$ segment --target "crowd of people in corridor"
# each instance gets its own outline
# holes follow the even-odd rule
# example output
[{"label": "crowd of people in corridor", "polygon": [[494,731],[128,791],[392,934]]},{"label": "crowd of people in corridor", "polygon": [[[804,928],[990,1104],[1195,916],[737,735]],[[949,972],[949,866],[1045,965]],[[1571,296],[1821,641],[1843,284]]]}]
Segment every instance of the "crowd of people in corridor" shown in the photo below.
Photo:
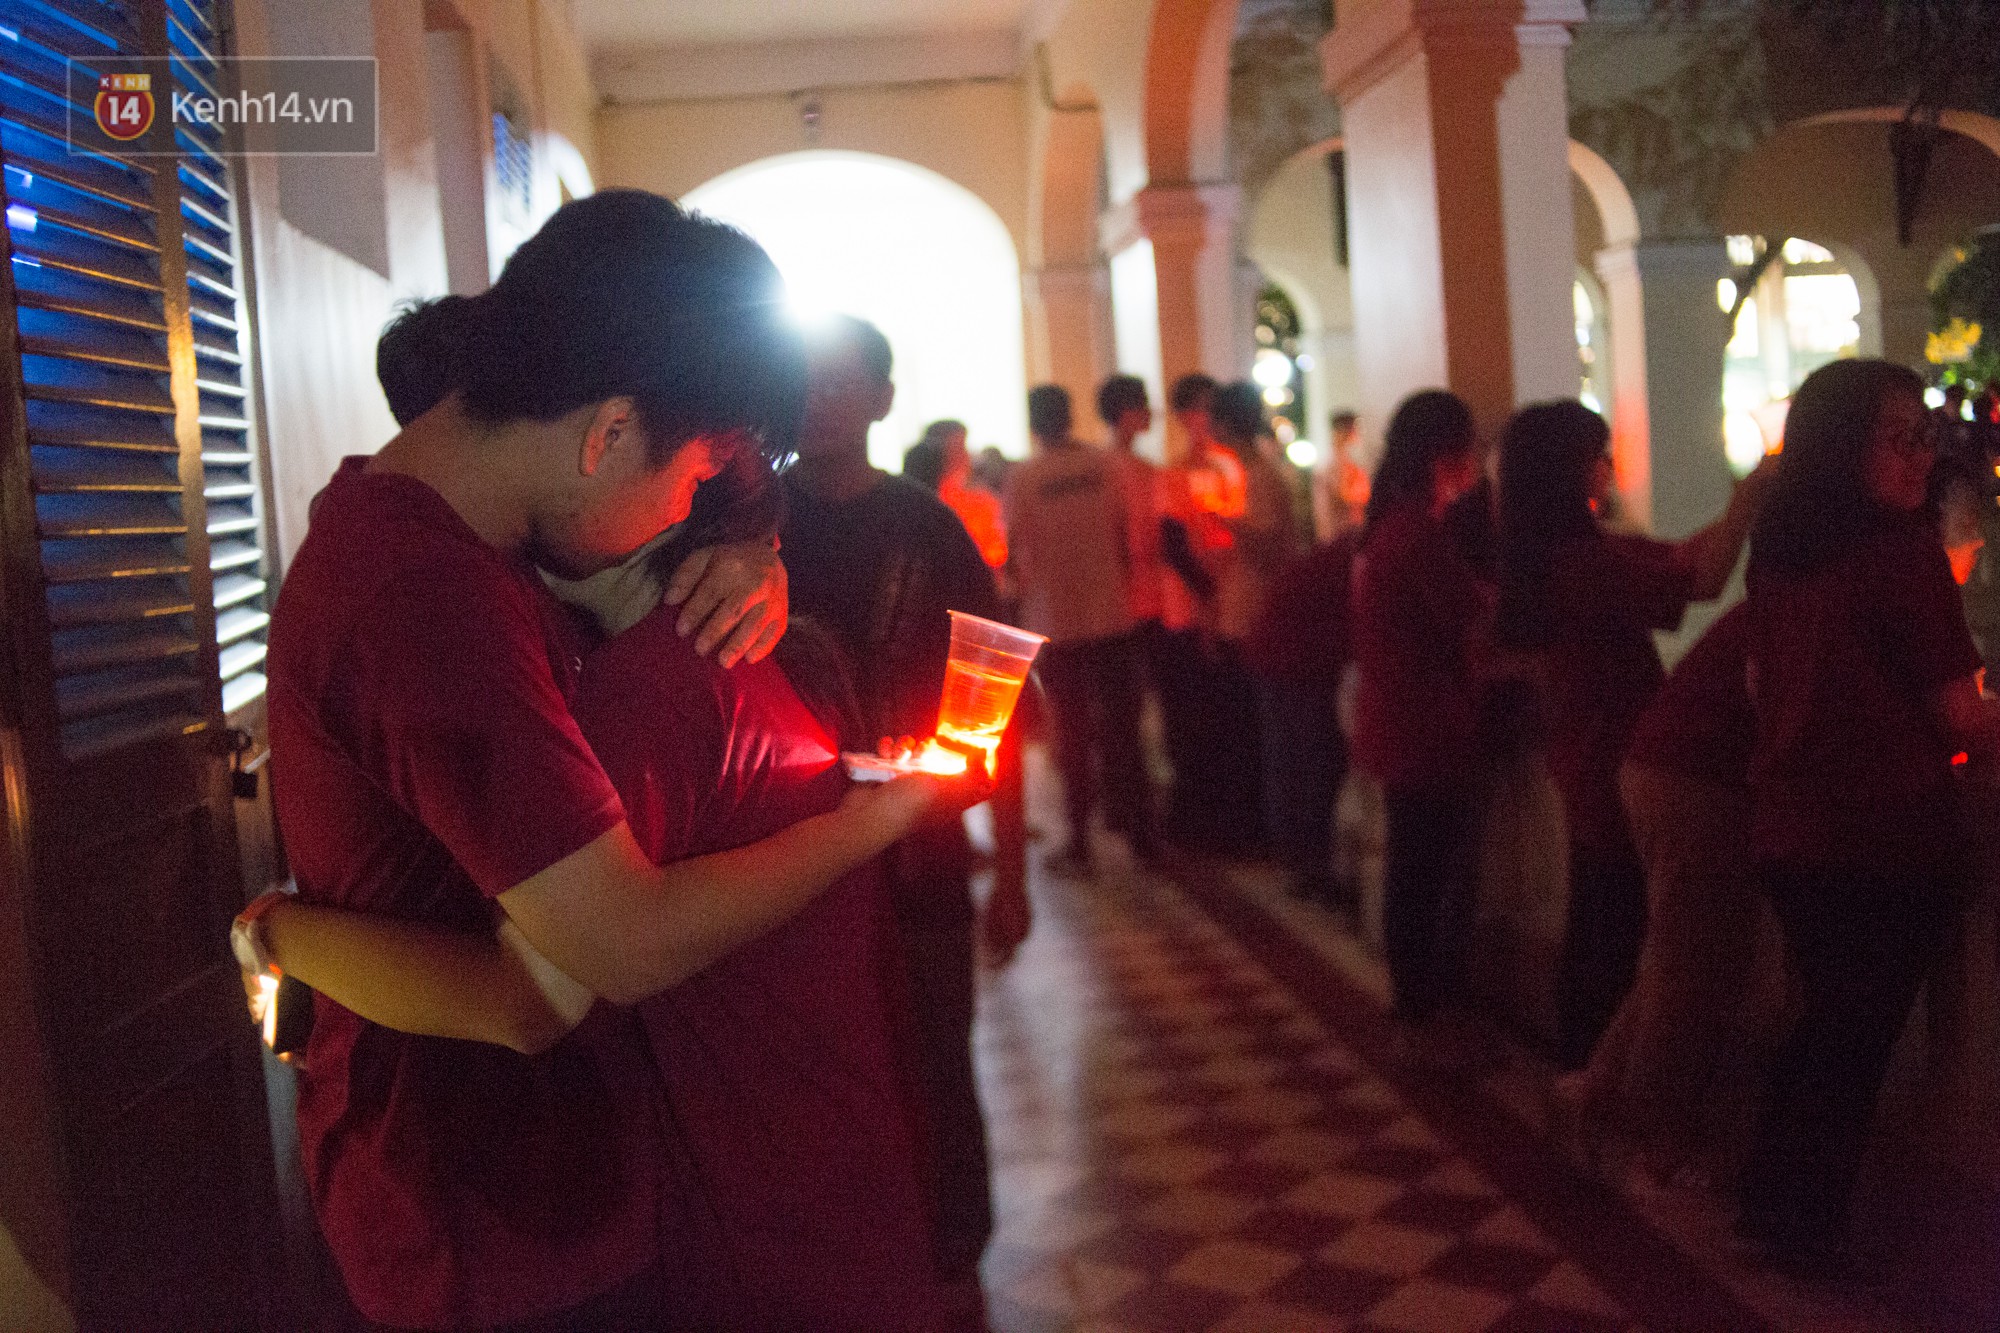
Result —
[{"label": "crowd of people in corridor", "polygon": [[[1394,412],[1372,478],[1358,466],[1352,416],[1309,485],[1282,458],[1258,386],[1186,375],[1166,395],[1178,445],[1164,465],[1137,452],[1155,417],[1143,380],[1113,375],[1095,396],[1106,442],[1083,440],[1070,394],[1046,384],[1028,395],[1034,454],[983,485],[962,422],[933,424],[896,477],[868,463],[868,434],[894,401],[894,356],[874,326],[844,315],[803,330],[784,316],[776,269],[751,241],[653,195],[612,190],[563,206],[483,295],[416,306],[384,334],[377,363],[401,432],[375,456],[347,460],[321,496],[274,613],[270,673],[275,792],[299,893],[260,900],[239,920],[240,956],[309,984],[321,997],[303,1067],[299,1126],[319,1221],[360,1314],[385,1329],[982,1329],[978,1263],[994,1224],[970,1044],[977,954],[1002,962],[1030,930],[1019,738],[1003,746],[997,773],[850,784],[838,755],[928,735],[935,723],[952,610],[1013,621],[1048,638],[1038,670],[1066,825],[1047,868],[1081,882],[1103,873],[1098,820],[1143,864],[1269,852],[1304,898],[1351,910],[1356,885],[1334,872],[1334,805],[1352,766],[1381,787],[1386,818],[1383,923],[1395,1011],[1413,1067],[1448,1070],[1478,1056],[1457,954],[1495,756],[1526,744],[1544,753],[1564,809],[1570,896],[1557,985],[1556,1100],[1580,1140],[1629,1135],[1664,1175],[1703,1161],[1714,1068],[1757,973],[1757,919],[1771,905],[1800,996],[1743,1169],[1739,1231],[1784,1270],[1824,1276],[1846,1265],[1846,1210],[1891,1048],[1978,877],[1970,802],[2000,743],[1957,590],[1983,479],[1941,465],[1919,378],[1880,361],[1835,362],[1800,388],[1778,454],[1745,476],[1714,523],[1675,543],[1620,529],[1607,425],[1577,401],[1523,408],[1490,447],[1469,406],[1443,389],[1416,393]],[[1667,673],[1653,636],[1724,593],[1748,548],[1747,594]],[[991,799],[997,838],[992,890],[979,902],[962,811]]]}]

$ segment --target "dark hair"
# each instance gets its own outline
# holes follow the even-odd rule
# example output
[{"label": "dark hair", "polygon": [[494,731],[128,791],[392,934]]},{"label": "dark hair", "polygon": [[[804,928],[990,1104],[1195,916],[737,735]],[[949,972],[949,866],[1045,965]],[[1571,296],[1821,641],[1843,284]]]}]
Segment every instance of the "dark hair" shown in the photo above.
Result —
[{"label": "dark hair", "polygon": [[655,549],[650,559],[651,568],[664,585],[684,560],[696,551],[708,547],[755,541],[767,541],[777,535],[786,514],[784,492],[769,461],[755,451],[737,450],[728,455],[720,473],[697,486],[687,518],[675,527],[672,536]]},{"label": "dark hair", "polygon": [[1246,381],[1238,381],[1217,388],[1209,404],[1211,423],[1217,439],[1240,453],[1254,447],[1258,434],[1267,427],[1267,419],[1261,390],[1256,384]]},{"label": "dark hair", "polygon": [[905,452],[902,464],[902,475],[932,491],[938,491],[945,474],[945,454],[942,445],[930,439],[927,431],[926,437],[912,446]]},{"label": "dark hair", "polygon": [[1808,571],[1838,557],[1860,538],[1896,519],[1870,495],[1865,476],[1866,462],[1883,405],[1897,393],[1921,400],[1923,382],[1915,372],[1880,359],[1835,361],[1811,373],[1796,392],[1785,421],[1783,461],[1772,490],[1752,529],[1751,564],[1794,572]]},{"label": "dark hair", "polygon": [[920,440],[920,444],[931,445],[943,450],[949,437],[954,434],[969,436],[969,429],[960,419],[937,419],[926,426]]},{"label": "dark hair", "polygon": [[1355,412],[1348,410],[1340,410],[1331,415],[1330,422],[1331,430],[1337,433],[1352,429],[1358,424],[1358,418]]},{"label": "dark hair", "polygon": [[1148,392],[1144,381],[1137,376],[1126,374],[1117,374],[1106,379],[1097,391],[1096,404],[1099,417],[1107,425],[1114,426],[1127,411],[1144,411],[1149,405]]},{"label": "dark hair", "polygon": [[1363,529],[1370,529],[1391,509],[1407,501],[1428,499],[1433,482],[1434,462],[1456,456],[1476,446],[1477,430],[1470,408],[1452,392],[1434,389],[1417,392],[1404,400],[1392,416],[1385,437],[1384,451],[1374,474]]},{"label": "dark hair", "polygon": [[870,372],[885,383],[892,378],[894,363],[892,348],[887,338],[875,324],[849,314],[834,314],[817,323],[807,335],[809,342],[821,346],[845,346],[857,352]]},{"label": "dark hair", "polygon": [[1497,482],[1499,590],[1496,635],[1505,646],[1524,649],[1546,647],[1553,627],[1548,589],[1554,555],[1566,543],[1600,533],[1591,504],[1592,469],[1610,445],[1610,431],[1603,418],[1577,400],[1562,400],[1535,404],[1516,412],[1506,427],[1500,447]]},{"label": "dark hair", "polygon": [[617,395],[633,397],[656,463],[663,464],[691,439],[747,432],[773,459],[789,454],[803,404],[804,372],[801,339],[783,312],[781,279],[765,253],[746,235],[721,223],[685,213],[671,201],[642,191],[612,189],[566,204],[513,253],[492,289],[476,297],[450,297],[405,311],[377,343],[378,374],[398,416],[420,414],[455,389],[472,419],[490,424],[523,419],[546,421]]},{"label": "dark hair", "polygon": [[465,337],[465,325],[472,303],[463,296],[446,296],[434,300],[404,302],[377,341],[376,374],[397,426],[404,426],[430,410],[453,391],[454,362]]},{"label": "dark hair", "polygon": [[1199,372],[1182,375],[1175,380],[1169,392],[1170,410],[1177,413],[1194,409],[1207,409],[1217,389],[1217,383],[1212,377]]},{"label": "dark hair", "polygon": [[1027,395],[1027,414],[1031,433],[1040,438],[1060,440],[1068,437],[1073,426],[1073,413],[1070,395],[1061,385],[1044,384],[1033,387]]}]

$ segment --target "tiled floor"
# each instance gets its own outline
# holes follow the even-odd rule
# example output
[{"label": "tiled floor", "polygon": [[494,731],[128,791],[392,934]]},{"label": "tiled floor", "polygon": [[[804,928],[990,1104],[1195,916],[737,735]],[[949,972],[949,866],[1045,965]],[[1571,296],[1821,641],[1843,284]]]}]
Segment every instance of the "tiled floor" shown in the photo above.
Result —
[{"label": "tiled floor", "polygon": [[1463,1098],[1386,1075],[1386,1031],[1377,1005],[1264,914],[1219,883],[1113,874],[1090,886],[1037,877],[1035,934],[1012,966],[987,983],[978,1046],[996,1158],[1000,1224],[986,1270],[999,1333],[1196,1329],[1254,1333],[1355,1329],[1423,1333],[1765,1328],[1764,1322],[1603,1191],[1574,1178],[1504,1113],[1467,1113]]}]

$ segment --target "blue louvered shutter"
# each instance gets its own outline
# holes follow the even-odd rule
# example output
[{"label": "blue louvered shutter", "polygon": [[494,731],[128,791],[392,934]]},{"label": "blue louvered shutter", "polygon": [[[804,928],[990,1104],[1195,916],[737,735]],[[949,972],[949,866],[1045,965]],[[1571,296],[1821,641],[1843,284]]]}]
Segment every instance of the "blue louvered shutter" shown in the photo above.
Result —
[{"label": "blue louvered shutter", "polygon": [[[64,138],[65,58],[143,53],[130,7],[93,0],[0,0],[0,130],[40,565],[45,588],[55,709],[63,754],[78,760],[161,735],[196,731],[262,696],[267,590],[261,495],[250,419],[233,179],[217,141],[185,126],[177,130],[178,159],[70,154]],[[175,84],[213,94],[218,74],[214,6],[206,0],[167,0],[166,15]],[[175,367],[168,351],[180,320],[191,330],[192,364]]]}]

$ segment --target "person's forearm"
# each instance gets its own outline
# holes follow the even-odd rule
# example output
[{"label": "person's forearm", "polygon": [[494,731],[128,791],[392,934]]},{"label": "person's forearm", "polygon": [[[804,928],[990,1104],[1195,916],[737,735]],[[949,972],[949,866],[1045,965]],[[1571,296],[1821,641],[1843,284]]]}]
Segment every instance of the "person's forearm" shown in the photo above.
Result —
[{"label": "person's forearm", "polygon": [[1748,491],[1739,486],[1723,515],[1710,525],[1685,540],[1681,546],[1682,556],[1691,570],[1692,600],[1705,601],[1719,597],[1726,586],[1747,541],[1755,513],[1755,506]]},{"label": "person's forearm", "polygon": [[615,1003],[633,1003],[688,979],[797,913],[827,887],[903,837],[935,799],[936,785],[926,778],[904,778],[875,788],[856,788],[838,810],[808,819],[751,846],[659,867],[650,864],[623,827],[499,898],[503,909],[540,953],[592,992]]},{"label": "person's forearm", "polygon": [[293,902],[278,903],[266,914],[264,930],[274,963],[284,972],[371,1022],[405,1033],[487,1042],[531,1054],[552,1046],[582,1017],[559,1014],[540,991],[529,965],[490,934],[466,934],[394,919]]}]

